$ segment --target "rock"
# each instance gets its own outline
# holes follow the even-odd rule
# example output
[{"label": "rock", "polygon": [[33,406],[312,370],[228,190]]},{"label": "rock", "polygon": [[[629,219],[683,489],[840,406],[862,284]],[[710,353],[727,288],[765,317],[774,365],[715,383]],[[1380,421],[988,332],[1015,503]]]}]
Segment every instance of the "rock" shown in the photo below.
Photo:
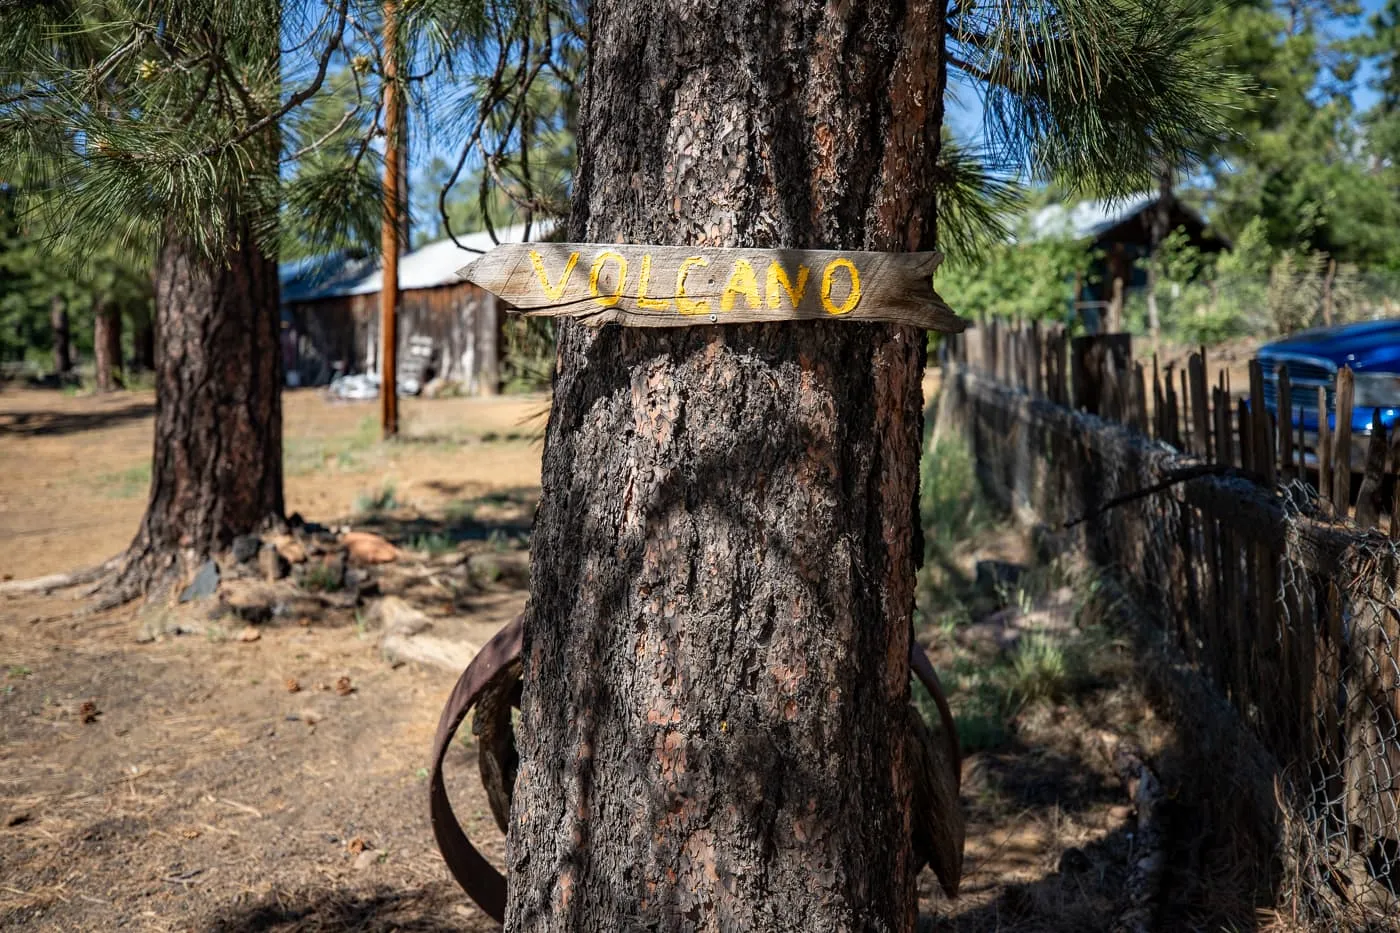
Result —
[{"label": "rock", "polygon": [[384,629],[385,633],[406,636],[414,636],[432,627],[432,622],[427,615],[411,606],[401,598],[390,596],[378,600],[372,610],[372,615],[378,618]]},{"label": "rock", "polygon": [[412,634],[386,629],[380,640],[381,656],[393,665],[410,661],[444,670],[459,675],[487,642],[502,628],[504,623],[473,621],[466,617],[445,617],[431,620],[432,630],[421,630]]},{"label": "rock", "polygon": [[259,555],[259,566],[263,579],[269,582],[273,582],[285,578],[290,572],[291,563],[274,544],[267,544],[262,546]]},{"label": "rock", "polygon": [[307,559],[307,552],[300,540],[289,533],[272,538],[270,542],[278,554],[291,564],[297,564],[304,563]]},{"label": "rock", "polygon": [[434,399],[443,395],[449,390],[450,382],[442,377],[435,377],[422,386],[421,394],[426,398]]},{"label": "rock", "polygon": [[364,849],[355,858],[353,865],[353,869],[362,871],[371,868],[378,859],[378,854],[371,849]]},{"label": "rock", "polygon": [[238,636],[238,641],[248,643],[258,641],[261,637],[261,632],[256,627],[249,625],[242,630]]},{"label": "rock", "polygon": [[230,581],[225,584],[221,593],[222,603],[237,617],[249,623],[259,623],[268,621],[273,617],[278,599],[278,592],[265,584],[246,581]]},{"label": "rock", "polygon": [[352,561],[359,564],[375,564],[396,561],[399,555],[397,548],[381,536],[368,532],[349,532],[342,536],[341,541]]},{"label": "rock", "polygon": [[233,539],[231,550],[234,560],[240,564],[250,562],[258,553],[261,546],[261,540],[256,535],[240,535]]},{"label": "rock", "polygon": [[207,560],[198,570],[193,580],[180,595],[179,602],[183,603],[207,597],[213,595],[218,587],[220,576],[219,568],[213,560]]}]

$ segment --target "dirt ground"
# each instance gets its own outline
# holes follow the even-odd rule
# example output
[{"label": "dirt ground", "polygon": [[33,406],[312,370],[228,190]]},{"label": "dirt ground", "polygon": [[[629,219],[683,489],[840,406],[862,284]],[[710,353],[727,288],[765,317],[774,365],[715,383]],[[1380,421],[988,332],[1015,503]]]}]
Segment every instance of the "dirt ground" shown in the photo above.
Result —
[{"label": "dirt ground", "polygon": [[[323,522],[354,516],[357,499],[392,484],[398,501],[428,514],[503,488],[539,488],[539,442],[547,402],[543,396],[505,396],[493,398],[403,399],[400,410],[402,441],[386,445],[378,442],[378,402],[335,402],[316,389],[300,389],[284,393],[285,489],[287,511]],[[11,544],[0,552],[0,577],[21,579],[93,565],[120,552],[133,537],[146,503],[153,438],[154,395],[149,392],[125,392],[102,396],[71,396],[53,391],[0,386],[0,540]]]},{"label": "dirt ground", "polygon": [[[137,606],[86,616],[69,600],[0,597],[0,930],[469,931],[494,928],[453,884],[433,844],[426,813],[426,757],[437,716],[455,678],[451,672],[384,660],[372,614],[353,606],[263,623],[250,642],[195,603],[171,610]],[[1079,602],[1072,589],[1043,582],[969,608],[955,596],[925,614],[922,637],[952,685],[955,710],[972,731],[962,789],[969,816],[964,895],[949,903],[926,870],[920,882],[925,929],[973,932],[1107,929],[1131,849],[1131,807],[1095,737],[1111,730],[1160,745],[1162,734],[1142,700],[1110,676],[1122,662],[1116,642],[1093,642],[1094,676],[1074,675],[1074,689],[979,712],[977,698],[1004,688],[980,670],[1008,670],[1015,649],[999,642],[996,627],[1015,628],[1027,613],[1061,634]],[[383,445],[375,438],[373,403],[342,404],[307,390],[287,393],[287,508],[324,525],[374,528],[409,550],[522,552],[539,487],[543,398],[408,400],[405,440]],[[92,399],[8,388],[0,393],[0,541],[0,571],[19,579],[93,564],[120,551],[132,534],[144,504],[153,400],[137,393]],[[449,787],[466,830],[499,864],[503,846],[477,781],[470,736],[448,755]],[[503,623],[524,605],[523,579],[508,574],[486,579],[468,594],[416,595],[419,607]],[[980,561],[1031,562],[1023,540],[1006,530],[985,526],[945,557],[966,591]]]}]

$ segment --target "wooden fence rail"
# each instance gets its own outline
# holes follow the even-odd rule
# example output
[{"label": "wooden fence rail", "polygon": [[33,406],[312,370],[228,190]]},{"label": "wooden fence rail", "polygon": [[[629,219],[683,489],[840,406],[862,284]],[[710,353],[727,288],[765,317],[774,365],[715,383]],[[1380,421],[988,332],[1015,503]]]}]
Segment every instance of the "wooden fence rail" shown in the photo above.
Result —
[{"label": "wooden fence rail", "polygon": [[[1248,393],[1236,399],[1227,369],[1219,368],[1215,385],[1208,385],[1209,360],[1205,346],[1190,354],[1185,367],[1161,366],[1155,354],[1148,369],[1133,359],[1129,334],[1068,338],[1062,327],[992,321],[947,339],[945,354],[950,361],[983,374],[1012,389],[1130,427],[1206,463],[1233,466],[1256,476],[1265,487],[1311,477],[1327,517],[1350,520],[1363,529],[1380,528],[1400,542],[1400,522],[1390,521],[1395,475],[1400,472],[1400,429],[1390,433],[1377,414],[1366,444],[1364,461],[1356,463],[1352,431],[1354,374],[1348,367],[1339,371],[1335,395],[1335,430],[1324,418],[1312,444],[1304,443],[1301,407],[1296,405],[1287,370],[1280,366],[1273,375],[1277,385],[1275,409],[1292,413],[1289,429],[1280,430],[1278,416],[1265,405],[1265,374],[1258,359],[1250,361]],[[1325,389],[1317,388],[1319,410],[1326,411]]]}]

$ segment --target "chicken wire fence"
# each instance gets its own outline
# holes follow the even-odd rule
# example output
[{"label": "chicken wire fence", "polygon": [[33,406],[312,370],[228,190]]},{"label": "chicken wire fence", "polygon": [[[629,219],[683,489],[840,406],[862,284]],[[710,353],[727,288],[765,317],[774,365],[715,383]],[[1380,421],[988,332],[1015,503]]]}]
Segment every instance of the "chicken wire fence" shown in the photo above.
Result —
[{"label": "chicken wire fence", "polygon": [[[1338,561],[1337,573],[1325,576],[1286,556],[1280,563],[1278,603],[1283,617],[1278,639],[1311,640],[1316,647],[1315,680],[1308,735],[1301,751],[1309,751],[1283,770],[1279,784],[1284,874],[1284,904],[1294,919],[1313,927],[1346,930],[1400,930],[1400,719],[1400,543],[1375,532],[1353,531],[1353,539]],[[1283,489],[1286,519],[1294,529],[1311,523],[1320,512],[1313,488],[1294,482]]]},{"label": "chicken wire fence", "polygon": [[[1331,520],[1313,488],[1296,479],[1270,491],[1227,469],[1199,474],[1145,497],[1115,502],[1197,467],[1200,461],[1136,431],[1029,396],[976,373],[952,367],[945,375],[939,430],[961,430],[968,438],[984,488],[1052,535],[1076,538],[1054,542],[1057,548],[1076,546],[1120,580],[1194,670],[1207,679],[1265,751],[1272,783],[1249,805],[1277,832],[1280,913],[1303,929],[1400,931],[1400,546],[1380,530],[1363,530]],[[1067,531],[1063,524],[1074,518],[1086,519]]]}]

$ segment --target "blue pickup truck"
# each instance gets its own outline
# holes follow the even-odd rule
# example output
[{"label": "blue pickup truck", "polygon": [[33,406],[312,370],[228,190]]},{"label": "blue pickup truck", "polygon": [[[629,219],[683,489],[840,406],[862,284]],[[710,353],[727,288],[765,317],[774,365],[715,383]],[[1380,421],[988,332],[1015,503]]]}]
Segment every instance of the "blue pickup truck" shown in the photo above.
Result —
[{"label": "blue pickup truck", "polygon": [[1346,365],[1356,374],[1352,426],[1354,440],[1353,465],[1358,470],[1364,463],[1364,453],[1376,410],[1390,432],[1400,418],[1400,320],[1382,320],[1307,330],[1262,347],[1257,354],[1264,372],[1264,394],[1266,407],[1284,424],[1278,412],[1277,371],[1281,365],[1287,370],[1291,387],[1291,411],[1287,418],[1296,436],[1300,417],[1307,445],[1313,445],[1319,420],[1317,388],[1325,388],[1328,425],[1335,431],[1335,384],[1337,372]]}]

